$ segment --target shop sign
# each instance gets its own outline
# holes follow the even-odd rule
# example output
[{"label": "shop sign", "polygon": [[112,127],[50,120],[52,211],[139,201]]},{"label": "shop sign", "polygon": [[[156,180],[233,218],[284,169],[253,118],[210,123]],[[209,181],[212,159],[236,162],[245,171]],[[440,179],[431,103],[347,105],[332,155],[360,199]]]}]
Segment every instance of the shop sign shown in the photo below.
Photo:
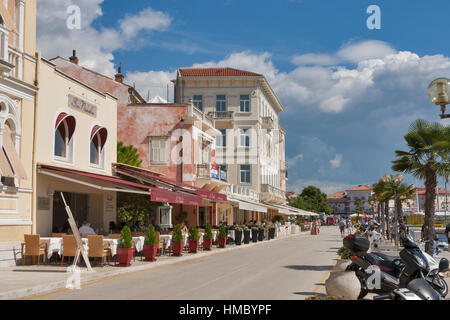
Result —
[{"label": "shop sign", "polygon": [[215,179],[219,179],[218,170],[218,166],[217,166],[213,164],[211,164],[211,168],[210,173],[211,171],[211,177]]},{"label": "shop sign", "polygon": [[97,115],[97,106],[88,102],[84,100],[69,94],[69,107],[70,107],[77,110],[87,114],[91,116],[96,117]]}]

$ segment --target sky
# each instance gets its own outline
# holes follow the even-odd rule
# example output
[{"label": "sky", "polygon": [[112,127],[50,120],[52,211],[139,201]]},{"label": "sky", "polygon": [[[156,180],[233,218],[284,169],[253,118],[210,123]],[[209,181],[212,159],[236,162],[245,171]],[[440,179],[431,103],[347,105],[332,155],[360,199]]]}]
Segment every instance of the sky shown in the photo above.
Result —
[{"label": "sky", "polygon": [[[413,121],[419,118],[449,124],[449,120],[439,120],[439,108],[429,101],[426,91],[430,82],[439,77],[450,77],[450,47],[447,18],[450,7],[449,0],[410,1],[402,0],[347,0],[343,1],[329,0],[316,1],[310,0],[156,0],[38,0],[37,45],[45,58],[60,56],[68,58],[76,48],[81,65],[113,77],[120,64],[127,83],[134,84],[144,98],[160,95],[165,98],[167,85],[180,67],[231,67],[264,74],[285,108],[280,117],[282,126],[286,131],[286,155],[289,177],[287,190],[299,192],[308,185],[315,185],[327,193],[342,191],[352,186],[374,183],[386,173],[392,173],[391,166],[395,156],[394,150],[408,150],[403,137]],[[380,29],[369,29],[367,23],[374,12],[366,13],[371,4],[380,7]],[[69,27],[68,22],[74,22],[70,5],[80,8],[80,29]],[[406,174],[406,182],[415,184],[415,179]]]}]

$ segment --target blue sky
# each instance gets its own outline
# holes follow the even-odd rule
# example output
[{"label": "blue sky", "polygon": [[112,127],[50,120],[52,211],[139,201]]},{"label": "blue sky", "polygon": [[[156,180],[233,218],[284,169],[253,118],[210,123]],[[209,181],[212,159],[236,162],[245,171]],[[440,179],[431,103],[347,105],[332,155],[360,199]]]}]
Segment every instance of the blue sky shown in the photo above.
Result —
[{"label": "blue sky", "polygon": [[[165,95],[166,85],[178,67],[205,66],[229,66],[264,73],[287,110],[281,116],[282,125],[287,131],[287,158],[289,166],[289,189],[299,191],[311,183],[328,192],[340,191],[350,186],[374,182],[384,174],[389,172],[395,149],[405,149],[403,138],[411,122],[417,118],[438,121],[438,108],[431,105],[426,96],[427,85],[438,76],[450,77],[450,45],[447,40],[449,2],[444,0],[425,1],[299,0],[256,1],[230,0],[167,0],[161,1],[77,0],[38,0],[38,47],[48,59],[56,55],[67,57],[76,48],[82,64],[111,76],[120,63],[129,83],[134,83],[144,96]],[[82,23],[81,30],[68,30],[66,26],[68,5],[78,5],[81,10]],[[381,8],[381,30],[370,30],[366,27],[367,7],[374,4]]]}]

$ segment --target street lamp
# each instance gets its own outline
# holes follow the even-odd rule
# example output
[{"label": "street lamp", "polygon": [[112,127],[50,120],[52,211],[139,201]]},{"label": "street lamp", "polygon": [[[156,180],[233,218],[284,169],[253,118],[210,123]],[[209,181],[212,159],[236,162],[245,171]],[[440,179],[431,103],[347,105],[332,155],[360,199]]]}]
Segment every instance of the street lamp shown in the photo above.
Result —
[{"label": "street lamp", "polygon": [[428,88],[428,95],[431,101],[435,104],[441,107],[441,116],[440,114],[441,119],[450,118],[450,114],[445,113],[446,109],[446,105],[450,103],[449,99],[450,93],[450,80],[446,78],[439,78],[433,81],[432,81]]}]

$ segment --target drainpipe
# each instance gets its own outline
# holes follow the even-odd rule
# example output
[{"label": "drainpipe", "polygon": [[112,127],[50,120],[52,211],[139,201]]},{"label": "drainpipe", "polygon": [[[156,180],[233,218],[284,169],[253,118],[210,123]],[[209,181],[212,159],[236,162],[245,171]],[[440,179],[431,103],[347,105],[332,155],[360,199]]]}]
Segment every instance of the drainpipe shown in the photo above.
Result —
[{"label": "drainpipe", "polygon": [[[37,125],[38,103],[38,98],[39,92],[36,92],[35,97],[34,106],[35,104],[34,117],[33,137],[32,156],[32,195],[31,212],[32,228],[31,233],[34,234],[36,233],[36,219],[37,213],[36,206],[37,196],[36,181],[37,177],[36,154],[36,141]],[[35,86],[39,88],[40,67],[41,55],[40,51],[36,51],[35,55],[36,59],[35,74]]]}]

